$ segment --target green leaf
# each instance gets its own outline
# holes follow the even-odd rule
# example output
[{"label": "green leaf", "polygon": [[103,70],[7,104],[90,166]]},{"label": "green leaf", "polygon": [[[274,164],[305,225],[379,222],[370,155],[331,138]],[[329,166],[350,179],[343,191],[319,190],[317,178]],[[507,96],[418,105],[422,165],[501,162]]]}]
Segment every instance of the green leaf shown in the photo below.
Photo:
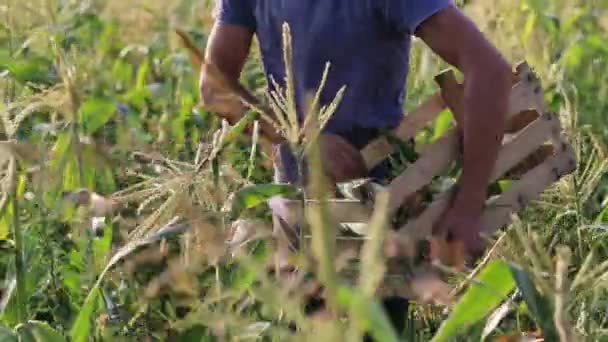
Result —
[{"label": "green leaf", "polygon": [[249,112],[242,118],[226,133],[222,142],[222,149],[235,141],[240,137],[241,137],[247,126],[255,120],[258,114],[254,112]]},{"label": "green leaf", "polygon": [[560,29],[562,24],[560,18],[556,16],[544,13],[540,18],[541,20],[542,26],[545,30],[551,36],[555,36],[555,35],[560,33]]},{"label": "green leaf", "polygon": [[399,341],[397,334],[394,330],[382,306],[376,301],[369,301],[361,294],[346,287],[340,287],[337,294],[337,298],[339,305],[348,308],[352,318],[356,323],[361,332],[369,333],[376,341]]},{"label": "green leaf", "polygon": [[149,64],[149,59],[145,59],[138,69],[136,78],[136,82],[135,87],[137,90],[141,90],[145,89],[147,77],[149,72],[150,65]]},{"label": "green leaf", "polygon": [[62,270],[62,282],[66,289],[69,295],[74,299],[78,298],[81,294],[81,273],[73,269],[69,269],[65,268],[67,269]]},{"label": "green leaf", "polygon": [[446,131],[452,127],[452,123],[453,121],[451,111],[447,110],[442,111],[435,120],[433,126],[433,135],[430,142],[432,142],[444,135]]},{"label": "green leaf", "polygon": [[13,334],[9,331],[0,331],[0,342],[19,342],[19,340],[17,336]]},{"label": "green leaf", "polygon": [[108,255],[111,249],[112,237],[112,227],[106,218],[106,223],[103,232],[103,237],[99,239],[95,239],[93,243],[94,261],[96,272],[97,273],[101,272],[107,261]]},{"label": "green leaf", "polygon": [[[47,256],[43,254],[43,250],[40,246],[40,242],[41,236],[37,234],[36,230],[26,230],[23,235],[23,239],[22,252],[24,256],[23,264],[27,265],[27,270],[24,275],[25,289],[23,296],[28,301],[36,292],[40,291],[41,285],[44,281],[48,280],[49,274],[48,262],[42,261]],[[1,310],[1,319],[4,324],[13,327],[25,321],[25,319],[20,317],[19,312],[25,311],[17,300],[17,278],[13,267],[8,274],[6,281],[8,285],[4,292],[0,310]]]},{"label": "green leaf", "polygon": [[5,57],[0,59],[0,71],[3,69],[7,69],[15,79],[23,83],[31,82],[48,85],[52,84],[54,80],[50,72],[51,62],[50,60],[44,57],[36,56],[37,57],[23,58],[24,57],[17,58]]},{"label": "green leaf", "polygon": [[549,301],[539,293],[530,274],[514,264],[510,264],[511,271],[517,285],[522,294],[533,319],[539,324],[543,331],[543,335],[547,341],[555,341],[559,340],[559,336],[557,333],[556,327],[553,320],[553,310]]},{"label": "green leaf", "polygon": [[596,217],[594,221],[597,224],[608,221],[608,205],[604,207]]},{"label": "green leaf", "polygon": [[488,315],[500,304],[515,287],[515,283],[509,265],[499,259],[491,262],[483,269],[469,288],[454,307],[448,318],[441,326],[432,341],[434,342],[447,341],[462,333],[473,325],[484,319]]},{"label": "green leaf", "polygon": [[123,100],[127,103],[131,104],[138,108],[142,108],[146,106],[146,100],[149,98],[150,92],[148,88],[133,88],[124,95]]},{"label": "green leaf", "polygon": [[67,157],[71,144],[72,135],[69,132],[59,133],[57,140],[52,149],[53,154],[58,157],[58,161],[56,163],[60,164],[62,159]]},{"label": "green leaf", "polygon": [[273,197],[281,195],[281,196],[290,197],[298,194],[297,188],[293,186],[284,184],[264,184],[260,185],[256,185],[248,186],[236,192],[233,199],[230,212],[230,216],[234,218],[238,217],[243,210],[250,209],[266,202]]},{"label": "green leaf", "polygon": [[173,234],[179,234],[186,230],[188,226],[183,224],[171,224],[141,239],[131,241],[116,252],[112,257],[104,269],[99,275],[95,284],[89,293],[71,329],[70,334],[72,342],[83,342],[87,341],[91,331],[91,323],[92,317],[99,304],[102,299],[101,295],[100,286],[104,279],[107,272],[125,257],[138,248],[161,240]]},{"label": "green leaf", "polygon": [[416,134],[414,138],[415,144],[416,146],[420,146],[425,145],[430,143],[431,138],[431,134],[428,129],[420,129]]},{"label": "green leaf", "polygon": [[79,174],[79,168],[76,159],[71,159],[66,163],[62,174],[63,188],[67,191],[78,189],[82,186]]},{"label": "green leaf", "polygon": [[257,278],[257,275],[254,269],[245,268],[243,269],[239,269],[234,272],[233,284],[232,286],[235,290],[242,291],[246,291],[251,288],[254,284]]},{"label": "green leaf", "polygon": [[209,334],[206,330],[203,325],[196,325],[185,330],[177,333],[175,340],[178,341],[198,341],[202,342],[207,340],[205,337]]},{"label": "green leaf", "polygon": [[83,305],[80,309],[80,311],[70,331],[71,341],[76,342],[84,342],[88,341],[91,331],[91,323],[95,310],[97,309],[98,301],[100,295],[99,286],[99,281],[89,293]]},{"label": "green leaf", "polygon": [[4,325],[0,325],[0,342],[18,342],[18,338],[16,334],[10,329]]},{"label": "green leaf", "polygon": [[527,42],[534,31],[535,25],[536,27],[537,16],[536,12],[531,11],[528,15],[527,18],[526,23],[525,23],[522,35],[522,40],[523,42]]},{"label": "green leaf", "polygon": [[96,189],[102,192],[110,193],[115,191],[115,185],[113,177],[113,166],[111,162],[110,155],[100,148],[96,146],[88,145],[84,145],[82,148],[81,157],[83,168],[84,186],[90,189]]},{"label": "green leaf", "polygon": [[513,182],[512,180],[499,180],[498,183],[501,193],[508,191],[508,189],[512,186]]},{"label": "green leaf", "polygon": [[115,22],[107,22],[103,21],[102,24],[103,30],[100,35],[98,47],[100,54],[104,56],[108,54],[114,49],[118,49],[120,44],[119,35],[120,33],[118,24]]},{"label": "green leaf", "polygon": [[567,48],[562,58],[565,62],[566,66],[574,68],[578,66],[581,62],[583,58],[585,52],[583,46],[579,43],[574,43]]},{"label": "green leaf", "polygon": [[395,136],[392,132],[388,132],[385,136],[387,141],[397,150],[402,158],[411,163],[415,162],[419,156],[415,148],[415,144],[411,141],[407,142]]},{"label": "green leaf", "polygon": [[3,298],[1,303],[0,301],[0,308],[1,314],[0,318],[3,324],[10,326],[14,326],[19,324],[19,319],[17,309],[15,304],[16,300],[16,278],[13,274],[11,277],[6,279],[7,285],[3,292]]},{"label": "green leaf", "polygon": [[112,68],[111,74],[113,81],[124,87],[125,87],[132,82],[133,76],[133,66],[126,62],[121,59],[117,59],[114,64]]},{"label": "green leaf", "polygon": [[0,204],[0,240],[4,240],[8,239],[11,227],[12,218],[11,201],[8,197],[5,197]]},{"label": "green leaf", "polygon": [[27,175],[23,174],[22,173],[19,177],[17,187],[16,196],[17,194],[17,199],[23,199],[23,197],[25,193],[27,182],[28,182]]},{"label": "green leaf", "polygon": [[20,342],[37,342],[35,337],[33,334],[33,332],[27,329],[22,329],[21,326],[19,326],[17,331],[18,335],[18,338]]},{"label": "green leaf", "polygon": [[66,340],[61,334],[44,322],[38,321],[30,321],[17,327],[16,331],[17,330],[20,336],[26,336],[26,339],[31,339],[37,342],[65,342]]},{"label": "green leaf", "polygon": [[91,98],[84,102],[80,108],[80,119],[86,135],[90,135],[96,132],[101,127],[109,121],[116,112],[116,106],[110,100],[99,98]]},{"label": "green leaf", "polygon": [[[72,142],[72,135],[68,132],[63,132],[58,135],[57,140],[53,146],[51,153],[52,158],[49,164],[52,170],[58,174],[62,174],[62,178],[58,181],[66,185],[66,179],[63,175],[69,172],[67,164],[74,159],[74,155],[71,150]],[[43,193],[43,200],[46,206],[53,207],[57,199],[56,194],[48,193]],[[72,190],[68,188],[67,190]]]}]

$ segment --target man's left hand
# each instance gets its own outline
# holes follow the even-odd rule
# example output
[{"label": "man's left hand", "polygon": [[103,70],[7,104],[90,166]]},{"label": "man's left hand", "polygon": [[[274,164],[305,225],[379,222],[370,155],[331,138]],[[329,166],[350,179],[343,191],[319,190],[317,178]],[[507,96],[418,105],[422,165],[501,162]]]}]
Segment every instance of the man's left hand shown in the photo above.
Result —
[{"label": "man's left hand", "polygon": [[475,196],[461,192],[456,194],[455,198],[451,201],[450,206],[440,219],[435,228],[435,234],[440,236],[446,238],[448,242],[461,242],[465,248],[464,252],[471,260],[477,260],[484,253],[486,246],[484,239],[480,236],[481,226],[481,218],[483,210],[483,198],[480,194]]},{"label": "man's left hand", "polygon": [[472,215],[459,212],[455,207],[453,210],[451,207],[440,221],[437,227],[443,234],[449,242],[461,242],[464,246],[465,252],[467,256],[474,260],[478,259],[484,253],[486,245],[480,234],[480,219],[479,215]]}]

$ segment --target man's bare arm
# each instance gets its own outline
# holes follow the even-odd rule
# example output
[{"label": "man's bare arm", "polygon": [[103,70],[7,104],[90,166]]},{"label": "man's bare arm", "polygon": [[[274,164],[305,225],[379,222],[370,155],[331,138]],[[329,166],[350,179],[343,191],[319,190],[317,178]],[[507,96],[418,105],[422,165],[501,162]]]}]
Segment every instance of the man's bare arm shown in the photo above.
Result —
[{"label": "man's bare arm", "polygon": [[512,86],[512,77],[511,66],[470,20],[454,5],[433,16],[421,25],[416,33],[423,41],[443,59],[463,72],[465,79],[464,107],[465,111],[464,128],[464,162],[463,171],[460,181],[460,190],[454,203],[453,211],[465,216],[480,214],[486,195],[487,188],[501,142],[508,108],[509,93]]},{"label": "man's bare arm", "polygon": [[212,70],[209,70],[211,66],[215,67],[231,82],[238,82],[241,72],[249,53],[253,36],[253,33],[246,29],[235,25],[228,25],[216,22],[211,31],[205,51],[205,59],[207,63],[202,65],[200,83],[201,100],[211,109],[217,109],[219,115],[226,118],[232,125],[242,116],[244,109],[240,102],[234,100],[227,103],[227,89],[223,89],[216,78],[214,79]]},{"label": "man's bare arm", "polygon": [[[240,26],[225,24],[216,22],[212,29],[205,53],[205,62],[201,69],[200,88],[201,98],[207,109],[227,120],[230,124],[234,124],[243,117],[247,109],[243,101],[259,106],[262,104],[246,89],[239,82],[239,78],[250,50],[253,34],[249,29]],[[260,126],[263,137],[275,143],[282,142],[284,139],[271,123],[265,120],[260,120]],[[267,109],[263,109],[271,119],[274,115]],[[218,72],[222,74],[218,78]],[[221,82],[222,77],[225,82]]]}]

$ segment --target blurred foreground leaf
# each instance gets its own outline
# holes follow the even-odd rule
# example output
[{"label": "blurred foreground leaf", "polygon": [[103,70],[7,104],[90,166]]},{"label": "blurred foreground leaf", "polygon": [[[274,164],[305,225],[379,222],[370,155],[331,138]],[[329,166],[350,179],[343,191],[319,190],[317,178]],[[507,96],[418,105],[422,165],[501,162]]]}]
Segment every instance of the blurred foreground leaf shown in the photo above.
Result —
[{"label": "blurred foreground leaf", "polygon": [[559,340],[553,317],[553,310],[549,302],[538,291],[530,274],[519,267],[511,264],[510,268],[517,285],[522,294],[527,306],[533,317],[532,317],[542,329],[544,336],[547,341]]},{"label": "blurred foreground leaf", "polygon": [[8,70],[13,77],[20,82],[25,83],[32,82],[47,85],[52,85],[55,81],[57,77],[52,74],[51,69],[52,64],[49,58],[39,56],[24,58],[25,57],[14,58],[5,53],[0,53],[0,73],[3,69]]},{"label": "blurred foreground leaf", "polygon": [[91,290],[82,306],[75,322],[70,332],[71,340],[75,342],[83,342],[88,341],[91,329],[92,318],[95,310],[96,310],[100,293],[99,288],[96,283],[96,286]]},{"label": "blurred foreground leaf", "polygon": [[5,326],[1,325],[0,328],[0,342],[18,342],[18,337],[14,334],[12,330]]},{"label": "blurred foreground leaf", "polygon": [[338,303],[342,306],[349,308],[350,313],[354,316],[349,318],[355,320],[359,330],[367,332],[378,341],[400,341],[396,333],[392,327],[388,317],[379,302],[367,300],[363,294],[344,287],[339,287],[337,295]]},{"label": "blurred foreground leaf", "polygon": [[134,240],[128,243],[117,251],[112,257],[104,269],[99,275],[95,284],[89,293],[71,329],[70,334],[72,342],[83,342],[88,341],[91,330],[93,315],[99,303],[100,295],[100,286],[104,279],[107,272],[111,269],[124,258],[137,249],[143,246],[159,241],[172,235],[180,234],[191,227],[187,224],[172,222],[157,231],[146,236],[140,239]]},{"label": "blurred foreground leaf", "polygon": [[439,330],[432,341],[436,342],[443,341],[447,341],[462,333],[472,325],[482,320],[494,310],[507,296],[515,288],[516,284],[508,264],[500,260],[496,260],[489,263],[479,274],[469,288],[454,307],[447,320],[444,321]]},{"label": "blurred foreground leaf", "polygon": [[44,322],[38,321],[30,321],[15,328],[19,334],[19,341],[46,342],[65,342],[66,340],[61,334]]},{"label": "blurred foreground leaf", "polygon": [[91,98],[84,102],[80,108],[80,119],[87,135],[90,135],[94,133],[111,119],[116,111],[116,106],[112,101],[99,98]]}]

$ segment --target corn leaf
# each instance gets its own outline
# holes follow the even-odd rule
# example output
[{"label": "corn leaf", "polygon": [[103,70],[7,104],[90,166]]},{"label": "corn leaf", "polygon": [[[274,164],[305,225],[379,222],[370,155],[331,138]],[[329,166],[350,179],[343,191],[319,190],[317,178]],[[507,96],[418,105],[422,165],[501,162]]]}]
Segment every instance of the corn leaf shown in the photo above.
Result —
[{"label": "corn leaf", "polygon": [[517,265],[511,264],[510,268],[517,285],[523,296],[529,310],[533,317],[532,317],[539,325],[542,328],[544,336],[547,341],[559,340],[555,324],[553,318],[553,310],[550,304],[550,302],[539,293],[530,274],[522,269]]},{"label": "corn leaf", "polygon": [[23,339],[24,335],[26,340],[30,340],[37,342],[65,342],[66,340],[61,334],[44,322],[38,321],[30,321],[17,327],[18,334]]},{"label": "corn leaf", "polygon": [[84,303],[80,309],[80,311],[70,331],[71,341],[76,342],[85,342],[89,340],[91,329],[91,323],[94,313],[97,308],[99,296],[100,295],[99,286],[99,281],[89,293]]},{"label": "corn leaf", "polygon": [[91,322],[93,315],[99,304],[101,297],[100,286],[104,279],[107,272],[115,266],[120,261],[138,248],[158,241],[172,235],[181,233],[189,228],[189,225],[182,224],[178,223],[174,224],[172,223],[152,234],[143,238],[136,240],[130,242],[118,250],[112,257],[104,269],[99,275],[95,284],[89,293],[70,331],[71,342],[83,342],[88,341],[91,330]]},{"label": "corn leaf", "polygon": [[95,257],[93,258],[95,264],[96,272],[100,272],[102,271],[111,250],[112,238],[112,227],[107,218],[106,219],[106,223],[103,230],[103,237],[99,239],[94,240],[93,245],[93,249]]},{"label": "corn leaf", "polygon": [[13,77],[20,82],[25,83],[32,82],[47,85],[53,84],[57,78],[53,76],[51,72],[51,61],[47,58],[38,56],[27,58],[16,58],[6,57],[2,58],[0,57],[0,71],[4,69],[8,70]]},{"label": "corn leaf", "polygon": [[18,342],[19,340],[17,336],[12,330],[5,326],[0,326],[0,342]]},{"label": "corn leaf", "polygon": [[116,107],[113,102],[106,99],[98,98],[91,98],[84,102],[80,108],[80,119],[84,128],[85,134],[90,135],[94,133],[109,121],[116,112]]},{"label": "corn leaf", "polygon": [[481,321],[493,311],[507,296],[515,288],[516,284],[508,264],[500,260],[496,260],[489,263],[480,273],[471,286],[460,299],[453,309],[448,318],[441,326],[432,341],[435,342],[447,341],[463,333],[473,325]]},{"label": "corn leaf", "polygon": [[337,300],[341,306],[351,309],[348,311],[355,317],[351,317],[356,323],[359,330],[370,334],[376,341],[399,341],[398,337],[391,325],[387,315],[383,308],[378,302],[367,300],[363,294],[352,290],[346,287],[338,287]]}]

